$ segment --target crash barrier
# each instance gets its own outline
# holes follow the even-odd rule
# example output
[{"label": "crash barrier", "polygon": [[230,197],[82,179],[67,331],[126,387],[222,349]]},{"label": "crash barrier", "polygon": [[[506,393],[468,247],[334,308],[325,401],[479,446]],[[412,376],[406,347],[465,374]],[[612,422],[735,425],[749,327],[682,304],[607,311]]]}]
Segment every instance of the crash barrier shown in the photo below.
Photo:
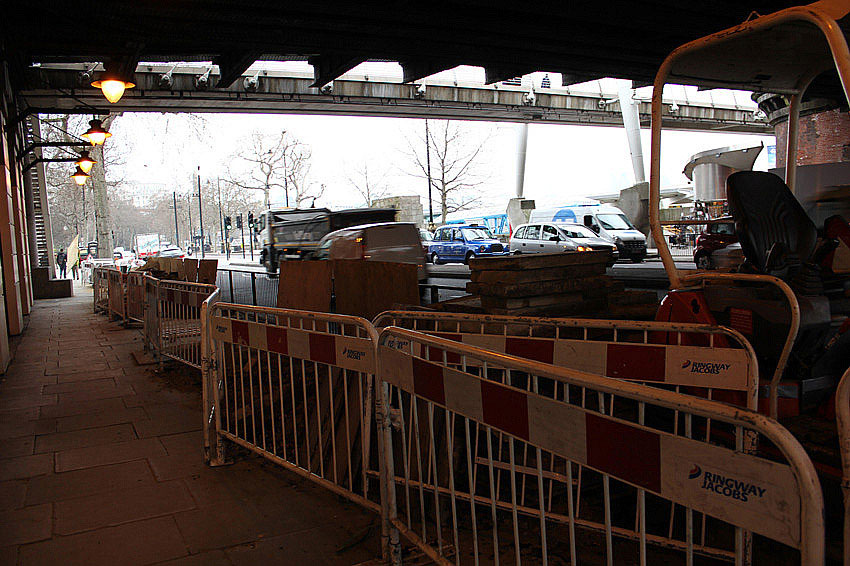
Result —
[{"label": "crash barrier", "polygon": [[841,484],[844,506],[844,514],[843,537],[844,545],[843,552],[844,559],[843,564],[846,566],[850,565],[850,368],[843,374],[836,391],[835,407],[842,469],[842,480]]},{"label": "crash barrier", "polygon": [[735,283],[743,283],[771,285],[777,288],[789,303],[789,329],[784,342],[783,347],[772,374],[771,380],[768,385],[769,405],[769,415],[777,419],[780,381],[786,369],[790,355],[799,332],[800,326],[801,314],[799,302],[794,292],[787,283],[776,277],[758,274],[698,272],[694,274],[681,277],[680,280],[683,286],[704,285],[708,282],[715,281]]},{"label": "crash barrier", "polygon": [[[750,530],[801,552],[803,564],[823,563],[823,500],[812,464],[799,444],[785,429],[766,416],[713,401],[510,356],[400,328],[386,328],[376,343],[375,329],[362,318],[221,303],[213,295],[203,307],[205,450],[212,465],[224,463],[228,443],[239,445],[383,515],[386,556],[400,563],[399,533],[440,564],[489,561],[547,563],[553,552],[576,559],[592,551],[594,535],[610,564],[629,555],[643,565],[679,554],[748,563],[751,555]],[[747,439],[760,436],[779,449],[773,461],[749,452]]]},{"label": "crash barrier", "polygon": [[126,275],[117,269],[111,268],[105,270],[108,290],[108,311],[111,317],[124,321],[126,313]]},{"label": "crash barrier", "polygon": [[126,320],[143,323],[145,314],[144,273],[139,271],[130,271],[126,277]]},{"label": "crash barrier", "polygon": [[107,274],[107,269],[102,267],[93,267],[92,272],[93,300],[93,311],[97,312],[101,311],[105,312],[109,309]]},{"label": "crash barrier", "polygon": [[278,290],[278,279],[263,272],[218,269],[216,280],[216,285],[222,290],[221,300],[237,304],[272,307],[277,306]]},{"label": "crash barrier", "polygon": [[[468,562],[547,563],[552,555],[576,565],[578,556],[602,553],[608,562],[668,563],[674,554],[684,554],[689,565],[696,554],[748,564],[752,550],[744,531],[751,531],[786,546],[800,549],[802,564],[824,564],[823,499],[813,465],[796,439],[776,421],[758,413],[707,400],[506,355],[392,326],[380,334],[378,350],[378,386],[389,417],[382,428],[384,474],[392,480],[386,506],[389,523],[439,564]],[[776,461],[744,452],[746,436],[757,435],[776,445],[781,455]],[[714,427],[726,429],[729,442],[708,441],[705,424],[710,418]],[[770,557],[779,550],[772,544]]]},{"label": "crash barrier", "polygon": [[145,273],[142,279],[144,298],[143,338],[145,351],[151,353],[157,353],[161,350],[160,341],[160,328],[159,323],[160,319],[158,311],[158,292],[159,280]]},{"label": "crash barrier", "polygon": [[757,406],[758,380],[758,362],[751,345],[739,332],[725,327],[683,323],[590,319],[524,317],[407,311],[388,311],[377,316],[374,321],[376,327],[396,326],[429,334],[498,352],[599,375],[645,383],[735,403],[755,410]]},{"label": "crash barrier", "polygon": [[206,429],[205,446],[211,464],[221,463],[224,459],[222,439],[233,442],[364,506],[379,512],[377,448],[375,444],[373,409],[373,387],[377,333],[369,322],[358,317],[208,302],[205,312],[208,363],[204,375]]},{"label": "crash barrier", "polygon": [[164,280],[155,280],[157,328],[157,335],[154,341],[159,356],[169,358],[199,369],[201,368],[201,307],[205,300],[218,289],[214,285]]}]

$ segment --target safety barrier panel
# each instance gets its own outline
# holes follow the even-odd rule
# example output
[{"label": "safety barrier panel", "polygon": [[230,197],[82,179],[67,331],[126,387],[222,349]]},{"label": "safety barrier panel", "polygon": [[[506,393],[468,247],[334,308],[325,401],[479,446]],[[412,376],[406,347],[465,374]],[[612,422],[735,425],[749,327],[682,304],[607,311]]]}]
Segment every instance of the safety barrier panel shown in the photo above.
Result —
[{"label": "safety barrier panel", "polygon": [[111,316],[123,321],[126,315],[126,274],[114,268],[110,268],[106,270],[106,275],[108,291],[108,311]]},{"label": "safety barrier panel", "polygon": [[108,299],[107,268],[95,267],[92,270],[93,302],[93,312],[104,311],[108,311],[109,305]]},{"label": "safety barrier panel", "polygon": [[127,274],[126,285],[126,320],[143,323],[145,314],[144,272],[132,271]]},{"label": "safety barrier panel", "polygon": [[154,343],[158,350],[158,355],[167,357],[199,369],[201,368],[201,306],[208,297],[218,289],[213,285],[163,280],[156,282],[156,307],[158,336]]},{"label": "safety barrier panel", "polygon": [[160,340],[160,323],[158,293],[159,280],[145,273],[142,280],[144,297],[144,309],[143,332],[144,347],[146,351],[159,355],[161,349]]},{"label": "safety barrier panel", "polygon": [[205,409],[205,447],[210,463],[219,465],[224,459],[222,440],[235,443],[374,511],[379,511],[378,447],[374,444],[373,389],[377,333],[369,322],[358,317],[220,303],[204,305],[205,319],[204,379]]},{"label": "safety barrier panel", "polygon": [[[397,529],[437,563],[561,563],[592,555],[595,561],[639,563],[670,563],[674,554],[683,554],[690,565],[696,554],[748,563],[751,551],[745,530],[766,536],[771,558],[784,546],[799,549],[802,564],[824,564],[823,499],[813,464],[795,438],[774,420],[754,412],[700,398],[523,359],[392,326],[380,334],[378,350],[378,391],[388,417],[382,427],[386,506],[391,557],[398,563]],[[778,447],[779,459],[769,460],[744,451],[745,437],[756,434]],[[708,440],[708,421],[725,430],[728,441]]]},{"label": "safety barrier panel", "polygon": [[407,311],[388,311],[377,316],[374,322],[376,327],[397,326],[487,349],[558,366],[625,380],[640,381],[730,402],[755,410],[757,406],[758,382],[758,362],[751,345],[739,332],[725,327],[683,323],[589,319],[524,317]]},{"label": "safety barrier panel", "polygon": [[843,472],[841,486],[843,496],[844,508],[843,544],[844,559],[843,564],[846,566],[850,565],[850,368],[843,375],[837,388],[835,404],[840,453]]}]

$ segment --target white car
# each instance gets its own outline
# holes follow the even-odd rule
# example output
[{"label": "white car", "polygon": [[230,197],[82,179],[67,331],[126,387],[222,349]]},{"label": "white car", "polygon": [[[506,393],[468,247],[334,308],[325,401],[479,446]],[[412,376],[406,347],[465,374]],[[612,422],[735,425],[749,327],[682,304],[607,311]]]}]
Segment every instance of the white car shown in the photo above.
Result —
[{"label": "white car", "polygon": [[513,254],[526,253],[550,253],[568,251],[586,251],[607,250],[611,252],[610,266],[618,260],[619,253],[616,245],[598,236],[590,229],[580,224],[539,222],[520,225],[513,233],[509,241],[509,249]]},{"label": "white car", "polygon": [[314,259],[361,259],[365,260],[415,264],[417,268],[419,281],[426,280],[425,259],[422,250],[422,243],[418,229],[413,223],[389,222],[355,226],[338,230],[328,234],[321,239],[313,255]]}]

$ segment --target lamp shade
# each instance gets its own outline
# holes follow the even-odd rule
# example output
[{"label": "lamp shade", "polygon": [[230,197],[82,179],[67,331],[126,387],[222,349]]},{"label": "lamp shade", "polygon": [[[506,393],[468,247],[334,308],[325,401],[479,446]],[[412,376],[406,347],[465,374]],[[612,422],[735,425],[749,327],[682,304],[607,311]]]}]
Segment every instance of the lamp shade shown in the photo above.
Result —
[{"label": "lamp shade", "polygon": [[126,89],[135,87],[135,85],[117,69],[119,65],[113,61],[109,61],[104,65],[105,71],[98,80],[92,81],[91,86],[99,88],[110,103],[117,103],[122,97]]},{"label": "lamp shade", "polygon": [[91,170],[94,164],[98,163],[90,158],[88,151],[81,151],[79,159],[75,163],[84,173],[88,174]]},{"label": "lamp shade", "polygon": [[82,134],[82,137],[86,138],[92,145],[102,145],[109,136],[110,138],[112,134],[103,129],[101,120],[94,119],[89,122],[90,126],[89,130]]},{"label": "lamp shade", "polygon": [[79,185],[85,185],[86,180],[91,176],[85,172],[78,166],[75,171],[71,176],[75,181]]}]

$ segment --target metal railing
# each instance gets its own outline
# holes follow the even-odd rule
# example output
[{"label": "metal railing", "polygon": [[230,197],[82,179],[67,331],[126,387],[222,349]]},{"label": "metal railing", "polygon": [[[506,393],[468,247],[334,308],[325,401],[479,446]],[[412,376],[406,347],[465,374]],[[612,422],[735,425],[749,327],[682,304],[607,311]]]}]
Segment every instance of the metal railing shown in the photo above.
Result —
[{"label": "metal railing", "polygon": [[201,369],[201,307],[205,300],[218,289],[213,285],[163,280],[156,283],[158,326],[158,354],[184,363],[197,369]]},{"label": "metal railing", "polygon": [[105,312],[109,309],[108,292],[108,286],[106,273],[108,269],[100,267],[93,267],[92,272],[93,300],[93,312],[103,311]]},{"label": "metal railing", "polygon": [[379,511],[377,448],[374,443],[373,388],[377,334],[369,321],[357,317],[220,303],[204,305],[207,347],[204,373],[206,450],[212,465],[223,463],[225,439],[264,457],[374,511]]},{"label": "metal railing", "polygon": [[108,311],[111,316],[123,321],[126,315],[126,274],[114,268],[109,268],[105,270],[108,290]]},{"label": "metal railing", "polygon": [[727,327],[685,323],[594,319],[523,317],[411,311],[388,311],[378,315],[374,321],[376,328],[395,326],[429,334],[475,346],[559,366],[614,378],[642,382],[708,398],[727,401],[756,411],[758,400],[758,361],[751,345],[740,333]]},{"label": "metal railing", "polygon": [[144,281],[145,273],[138,271],[130,271],[126,277],[126,320],[143,323],[145,319],[145,300]]},{"label": "metal railing", "polygon": [[[800,549],[802,564],[824,564],[823,502],[819,483],[810,460],[794,437],[774,420],[760,414],[703,399],[518,358],[391,326],[380,334],[378,352],[378,386],[390,418],[382,427],[388,522],[437,563],[548,563],[555,556],[574,565],[582,555],[602,553],[606,562],[668,563],[681,553],[689,565],[697,555],[749,563],[752,549],[744,532],[753,531],[781,544],[769,544],[771,558],[784,546]],[[745,437],[756,434],[772,442],[782,454],[778,462],[744,452]],[[727,441],[709,440],[705,422],[711,419],[713,428],[725,428]],[[389,553],[398,561],[399,547]]]},{"label": "metal railing", "polygon": [[850,566],[850,368],[843,375],[837,388],[835,400],[835,406],[840,453],[842,468],[842,475],[841,488],[843,497],[844,509],[843,538],[843,562],[844,566]]}]

